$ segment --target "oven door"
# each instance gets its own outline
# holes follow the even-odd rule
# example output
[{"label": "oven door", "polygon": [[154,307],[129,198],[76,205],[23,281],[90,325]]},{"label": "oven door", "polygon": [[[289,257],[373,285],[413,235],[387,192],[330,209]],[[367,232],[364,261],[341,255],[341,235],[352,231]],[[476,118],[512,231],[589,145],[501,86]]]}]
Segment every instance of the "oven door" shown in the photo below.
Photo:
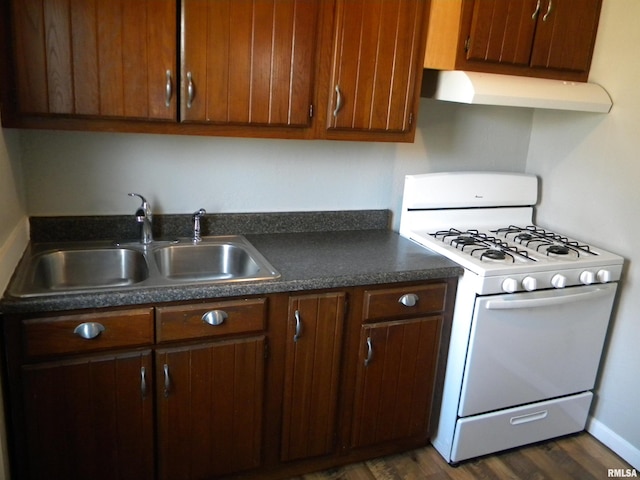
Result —
[{"label": "oven door", "polygon": [[552,290],[493,296],[477,297],[474,312],[464,373],[458,414],[462,417],[589,390],[593,388],[601,356],[617,284],[607,284],[575,287],[559,290]]}]

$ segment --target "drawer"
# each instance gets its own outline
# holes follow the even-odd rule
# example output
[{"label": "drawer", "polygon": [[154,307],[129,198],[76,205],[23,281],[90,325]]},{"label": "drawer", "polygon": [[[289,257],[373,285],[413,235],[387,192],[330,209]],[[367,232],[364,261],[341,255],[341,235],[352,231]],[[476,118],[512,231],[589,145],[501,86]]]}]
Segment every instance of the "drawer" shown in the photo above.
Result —
[{"label": "drawer", "polygon": [[214,302],[205,304],[162,307],[156,309],[156,318],[158,341],[161,342],[227,335],[235,334],[261,332],[266,328],[266,298]]},{"label": "drawer", "polygon": [[445,282],[432,284],[364,291],[363,317],[365,321],[373,321],[396,317],[415,316],[444,311],[447,285]]},{"label": "drawer", "polygon": [[140,346],[154,344],[153,308],[148,308],[135,309],[97,313],[77,314],[62,316],[27,319],[22,320],[22,326],[26,355],[31,357],[89,352],[115,348]]},{"label": "drawer", "polygon": [[575,395],[470,417],[458,420],[453,441],[451,461],[456,462],[488,454],[584,430],[593,395],[590,391]]}]

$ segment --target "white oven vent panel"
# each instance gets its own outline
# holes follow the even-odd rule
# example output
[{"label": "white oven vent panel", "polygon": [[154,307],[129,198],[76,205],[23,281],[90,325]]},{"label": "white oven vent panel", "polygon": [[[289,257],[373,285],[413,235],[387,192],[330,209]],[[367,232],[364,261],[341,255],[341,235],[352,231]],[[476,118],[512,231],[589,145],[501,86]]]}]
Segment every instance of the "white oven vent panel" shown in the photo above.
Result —
[{"label": "white oven vent panel", "polygon": [[408,175],[405,179],[404,201],[403,210],[493,207],[532,206],[536,204],[538,195],[538,181],[536,176],[525,174],[498,172],[451,172],[445,173],[414,175]]}]

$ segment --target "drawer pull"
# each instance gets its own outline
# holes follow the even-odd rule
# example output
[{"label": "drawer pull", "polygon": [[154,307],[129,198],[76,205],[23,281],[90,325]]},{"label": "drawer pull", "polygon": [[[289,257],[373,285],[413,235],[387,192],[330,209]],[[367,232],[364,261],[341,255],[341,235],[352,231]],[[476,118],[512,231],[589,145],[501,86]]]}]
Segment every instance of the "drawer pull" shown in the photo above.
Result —
[{"label": "drawer pull", "polygon": [[548,413],[548,409],[536,412],[517,416],[510,418],[510,424],[515,425],[541,420],[547,417]]},{"label": "drawer pull", "polygon": [[419,299],[418,295],[411,293],[410,294],[406,294],[401,296],[398,302],[405,306],[410,307],[412,307],[416,305]]},{"label": "drawer pull", "polygon": [[93,339],[99,336],[106,328],[101,324],[96,322],[86,322],[80,324],[74,329],[74,333],[87,340]]},{"label": "drawer pull", "polygon": [[213,326],[217,326],[223,324],[228,317],[228,315],[225,311],[221,310],[213,310],[206,313],[201,317],[203,322]]},{"label": "drawer pull", "polygon": [[164,389],[163,393],[165,398],[169,396],[171,385],[169,370],[169,368],[168,364],[164,364],[163,368],[164,374]]},{"label": "drawer pull", "polygon": [[300,339],[302,331],[302,324],[300,314],[298,310],[297,309],[294,313],[295,321],[296,321],[295,328],[295,333],[293,339],[294,342],[296,342]]},{"label": "drawer pull", "polygon": [[141,367],[140,374],[141,372],[141,392],[142,398],[145,398],[147,394],[146,370],[145,367]]},{"label": "drawer pull", "polygon": [[373,350],[371,338],[372,337],[368,336],[366,341],[367,347],[367,356],[364,361],[364,366],[367,367],[371,361],[373,357]]}]

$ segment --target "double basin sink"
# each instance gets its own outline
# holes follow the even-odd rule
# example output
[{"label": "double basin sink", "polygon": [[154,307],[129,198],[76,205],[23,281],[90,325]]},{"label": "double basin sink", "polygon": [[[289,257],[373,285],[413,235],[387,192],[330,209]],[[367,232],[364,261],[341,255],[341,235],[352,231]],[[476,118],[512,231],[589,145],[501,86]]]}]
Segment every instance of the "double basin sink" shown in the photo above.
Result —
[{"label": "double basin sink", "polygon": [[86,292],[134,287],[176,286],[197,283],[217,283],[266,280],[279,278],[280,274],[243,235],[205,237],[197,244],[188,239],[172,241],[158,241],[146,246],[139,243],[116,244],[102,243],[82,243],[61,245],[54,248],[50,245],[33,246],[23,259],[7,292],[11,296],[18,298],[45,295]]}]

